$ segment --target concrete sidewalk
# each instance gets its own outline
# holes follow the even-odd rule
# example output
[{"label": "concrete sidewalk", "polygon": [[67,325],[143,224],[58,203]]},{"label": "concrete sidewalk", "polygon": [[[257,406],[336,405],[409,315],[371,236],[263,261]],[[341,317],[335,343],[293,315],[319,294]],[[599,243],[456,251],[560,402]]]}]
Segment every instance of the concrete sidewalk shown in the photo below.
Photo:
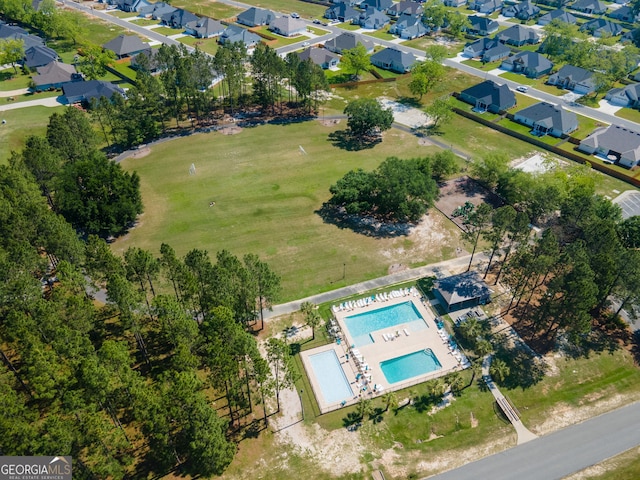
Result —
[{"label": "concrete sidewalk", "polygon": [[4,105],[0,105],[0,111],[6,111],[35,106],[55,107],[65,105],[61,100],[62,96],[57,97],[50,97],[36,100],[32,100],[21,102],[17,102]]}]

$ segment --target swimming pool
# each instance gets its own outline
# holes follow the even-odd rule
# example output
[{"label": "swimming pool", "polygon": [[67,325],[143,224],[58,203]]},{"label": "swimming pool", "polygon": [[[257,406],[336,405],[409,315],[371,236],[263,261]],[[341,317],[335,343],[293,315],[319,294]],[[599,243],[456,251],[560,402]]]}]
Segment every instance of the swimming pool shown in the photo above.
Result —
[{"label": "swimming pool", "polygon": [[351,399],[353,392],[339,361],[336,353],[333,349],[324,352],[308,356],[311,366],[316,379],[320,387],[322,397],[327,404],[332,404]]},{"label": "swimming pool", "polygon": [[402,356],[381,362],[380,367],[385,377],[390,384],[402,381],[443,368],[441,364],[431,349],[425,349]]},{"label": "swimming pool", "polygon": [[411,300],[403,303],[388,306],[352,316],[345,317],[344,322],[350,334],[353,339],[353,343],[358,347],[373,343],[370,333],[379,330],[395,326],[404,323],[408,323],[410,331],[417,331],[426,328],[426,324]]}]

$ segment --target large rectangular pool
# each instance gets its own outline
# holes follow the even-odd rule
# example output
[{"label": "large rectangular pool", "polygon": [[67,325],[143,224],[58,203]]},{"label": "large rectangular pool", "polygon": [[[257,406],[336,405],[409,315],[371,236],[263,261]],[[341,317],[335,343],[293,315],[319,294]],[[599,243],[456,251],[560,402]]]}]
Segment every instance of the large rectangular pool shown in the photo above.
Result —
[{"label": "large rectangular pool", "polygon": [[320,387],[321,394],[326,404],[334,404],[342,401],[352,399],[353,393],[350,384],[342,368],[336,353],[333,349],[324,352],[308,356],[315,377]]},{"label": "large rectangular pool", "polygon": [[355,345],[359,347],[373,343],[370,333],[379,330],[392,327],[401,324],[408,323],[411,331],[415,331],[426,328],[426,324],[411,300],[403,303],[388,306],[352,316],[345,317],[344,322],[352,338]]},{"label": "large rectangular pool", "polygon": [[442,366],[432,350],[428,349],[422,350],[381,362],[380,367],[387,381],[391,384],[403,381],[421,375],[423,375],[442,368]]}]

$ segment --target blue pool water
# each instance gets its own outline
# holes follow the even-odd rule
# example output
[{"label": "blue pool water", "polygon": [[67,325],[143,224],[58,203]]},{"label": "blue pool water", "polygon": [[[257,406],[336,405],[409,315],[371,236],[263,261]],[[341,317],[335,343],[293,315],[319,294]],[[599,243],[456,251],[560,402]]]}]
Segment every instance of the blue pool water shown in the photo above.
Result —
[{"label": "blue pool water", "polygon": [[379,330],[392,327],[404,323],[409,323],[409,330],[416,331],[426,328],[426,324],[412,302],[406,302],[381,308],[364,313],[356,315],[345,317],[344,321],[347,327],[355,345],[358,347],[373,343],[370,333]]},{"label": "blue pool water", "polygon": [[386,379],[390,384],[399,382],[440,369],[442,366],[433,352],[429,349],[423,350],[381,362],[380,366]]},{"label": "blue pool water", "polygon": [[340,362],[334,350],[327,351],[309,356],[309,360],[315,376],[320,387],[322,396],[326,404],[333,404],[350,399],[353,395],[352,389],[340,364]]}]

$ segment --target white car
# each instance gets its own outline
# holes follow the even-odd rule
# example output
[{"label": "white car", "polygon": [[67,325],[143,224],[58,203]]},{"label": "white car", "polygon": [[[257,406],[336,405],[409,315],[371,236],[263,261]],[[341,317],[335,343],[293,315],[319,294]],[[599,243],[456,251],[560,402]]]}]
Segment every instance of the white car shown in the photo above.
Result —
[{"label": "white car", "polygon": [[299,14],[295,12],[292,12],[291,15],[292,18],[296,19],[300,18]]},{"label": "white car", "polygon": [[519,86],[515,89],[519,92],[523,92],[524,93],[528,91],[528,87],[526,86],[521,86],[523,85]]}]

